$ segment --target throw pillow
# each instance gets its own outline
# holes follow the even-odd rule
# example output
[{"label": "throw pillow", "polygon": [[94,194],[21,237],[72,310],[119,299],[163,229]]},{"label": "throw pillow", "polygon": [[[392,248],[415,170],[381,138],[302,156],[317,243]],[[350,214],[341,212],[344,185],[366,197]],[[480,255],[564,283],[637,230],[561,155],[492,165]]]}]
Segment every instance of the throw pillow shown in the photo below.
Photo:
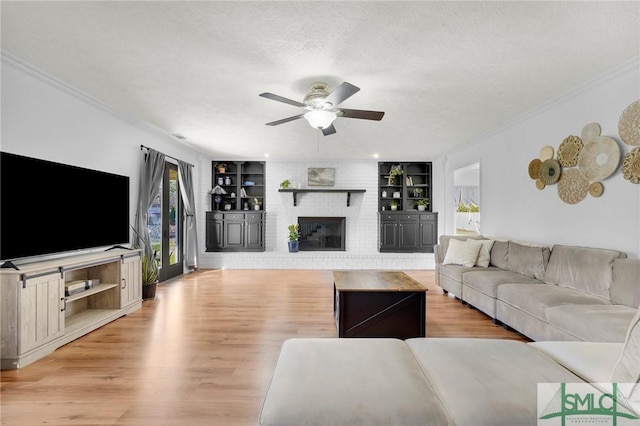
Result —
[{"label": "throw pillow", "polygon": [[480,240],[466,240],[464,241],[453,239],[449,242],[449,245],[442,265],[455,264],[469,267],[473,267],[475,264],[482,244]]},{"label": "throw pillow", "polygon": [[491,249],[495,241],[496,240],[480,240],[481,244],[482,244],[478,256],[478,258],[475,264],[477,266],[485,267],[485,268],[489,266],[491,257]]}]

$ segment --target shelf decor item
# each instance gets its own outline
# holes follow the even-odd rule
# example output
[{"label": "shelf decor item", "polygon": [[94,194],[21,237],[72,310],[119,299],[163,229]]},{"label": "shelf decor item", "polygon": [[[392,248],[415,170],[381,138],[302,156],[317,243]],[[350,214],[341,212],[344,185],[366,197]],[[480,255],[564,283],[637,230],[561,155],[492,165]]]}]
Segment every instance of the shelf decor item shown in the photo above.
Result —
[{"label": "shelf decor item", "polygon": [[300,229],[299,224],[292,224],[288,226],[288,246],[289,252],[298,252],[299,246]]},{"label": "shelf decor item", "polygon": [[392,211],[393,211],[397,210],[399,203],[396,201],[394,200],[390,202],[390,207]]},{"label": "shelf decor item", "polygon": [[425,211],[429,201],[426,199],[420,199],[416,201],[416,203],[418,211]]},{"label": "shelf decor item", "polygon": [[403,173],[402,167],[398,164],[393,164],[390,168],[388,179],[388,184],[389,186],[394,185],[396,176],[401,176]]},{"label": "shelf decor item", "polygon": [[217,169],[218,173],[222,174],[226,173],[226,169],[227,165],[224,163],[217,163],[214,167]]},{"label": "shelf decor item", "polygon": [[261,203],[259,199],[255,198],[253,198],[253,204],[254,210],[260,210]]},{"label": "shelf decor item", "polygon": [[290,180],[286,179],[288,180],[283,180],[280,184],[280,189],[288,189],[291,184]]}]

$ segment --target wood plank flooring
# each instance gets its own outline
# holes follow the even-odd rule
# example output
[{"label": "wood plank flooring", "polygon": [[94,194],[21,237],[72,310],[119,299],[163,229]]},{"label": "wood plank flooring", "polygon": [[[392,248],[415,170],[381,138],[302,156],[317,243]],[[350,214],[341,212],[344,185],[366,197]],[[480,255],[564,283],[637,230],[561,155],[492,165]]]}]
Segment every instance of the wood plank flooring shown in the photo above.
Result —
[{"label": "wood plank flooring", "polygon": [[[289,337],[337,337],[333,313],[333,283],[331,270],[202,270],[159,285],[156,300],[144,302],[141,309],[68,344],[46,357],[20,370],[1,371],[0,418],[3,425],[256,425],[259,412],[282,342]],[[434,283],[434,271],[405,271],[427,287],[427,337],[465,337],[510,339],[527,341],[524,337],[495,325],[483,314],[442,293]]]}]

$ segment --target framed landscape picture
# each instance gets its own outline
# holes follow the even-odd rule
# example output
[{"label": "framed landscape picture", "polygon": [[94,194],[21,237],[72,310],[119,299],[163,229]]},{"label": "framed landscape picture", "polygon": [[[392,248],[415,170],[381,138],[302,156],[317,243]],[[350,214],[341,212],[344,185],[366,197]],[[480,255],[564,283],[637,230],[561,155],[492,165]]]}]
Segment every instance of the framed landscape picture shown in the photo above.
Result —
[{"label": "framed landscape picture", "polygon": [[335,182],[335,168],[308,168],[308,186],[334,186]]}]

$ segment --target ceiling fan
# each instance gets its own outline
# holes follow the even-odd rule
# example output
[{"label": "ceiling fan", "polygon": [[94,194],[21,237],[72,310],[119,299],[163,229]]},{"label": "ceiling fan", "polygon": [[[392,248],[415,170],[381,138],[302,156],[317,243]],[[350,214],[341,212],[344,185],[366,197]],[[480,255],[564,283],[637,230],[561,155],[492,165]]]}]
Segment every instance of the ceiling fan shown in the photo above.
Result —
[{"label": "ceiling fan", "polygon": [[338,117],[361,119],[380,121],[384,117],[384,112],[338,108],[338,105],[359,91],[359,88],[347,82],[344,82],[331,92],[328,91],[328,85],[324,83],[319,82],[312,84],[310,93],[307,93],[302,102],[289,99],[270,93],[262,93],[258,96],[273,100],[304,108],[306,112],[293,116],[272,122],[266,123],[266,125],[273,126],[304,118],[308,121],[311,126],[321,130],[324,136],[328,136],[337,132],[332,122]]}]

